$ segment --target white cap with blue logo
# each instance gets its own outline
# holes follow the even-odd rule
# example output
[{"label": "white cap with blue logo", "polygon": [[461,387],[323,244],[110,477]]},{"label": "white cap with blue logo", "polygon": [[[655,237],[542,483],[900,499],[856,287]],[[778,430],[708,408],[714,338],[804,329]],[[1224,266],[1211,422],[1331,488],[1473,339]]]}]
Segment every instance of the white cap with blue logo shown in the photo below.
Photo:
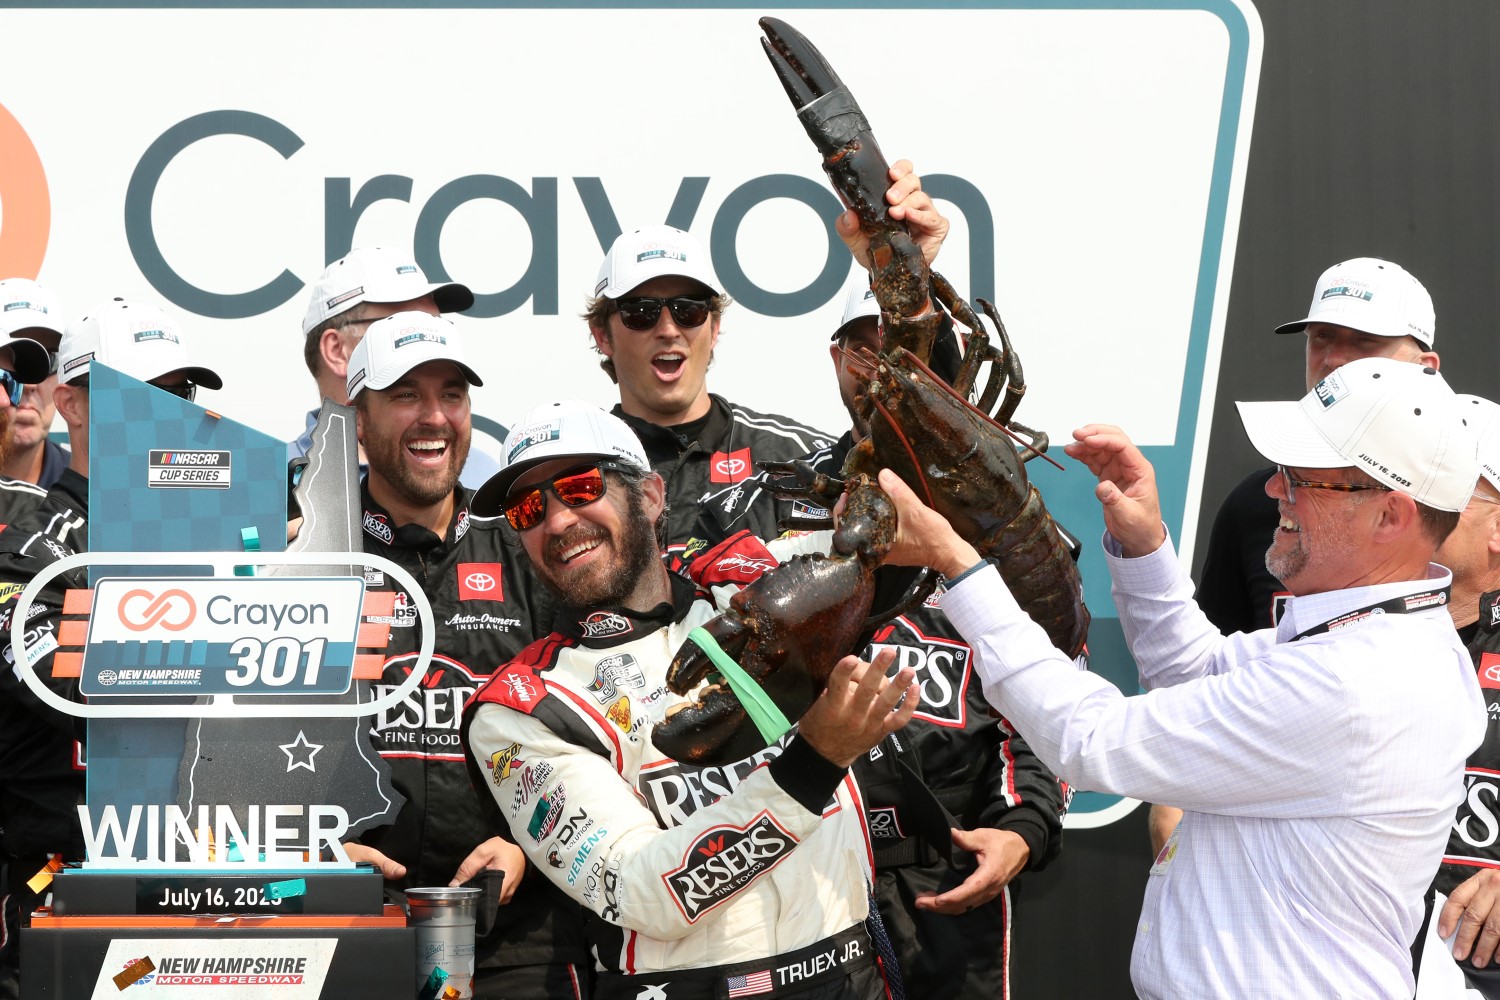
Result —
[{"label": "white cap with blue logo", "polygon": [[344,257],[330,264],[313,285],[303,323],[303,335],[326,326],[330,320],[364,302],[387,304],[411,302],[431,295],[440,313],[461,312],[473,306],[474,296],[470,289],[459,283],[432,283],[411,256],[383,247],[373,246],[353,249]]},{"label": "white cap with blue logo", "polygon": [[1435,369],[1389,358],[1361,358],[1329,374],[1298,402],[1236,402],[1249,442],[1268,460],[1279,465],[1311,469],[1357,468],[1384,485],[1439,510],[1461,511],[1468,503],[1480,473],[1475,434],[1468,410]]},{"label": "white cap with blue logo", "polygon": [[590,403],[573,399],[534,406],[513,426],[504,443],[504,463],[501,470],[482,486],[471,503],[471,509],[479,516],[495,516],[500,513],[511,485],[529,468],[558,459],[610,459],[631,467],[644,474],[653,470],[636,433],[618,417]]},{"label": "white cap with blue logo", "polygon": [[1274,331],[1279,334],[1302,332],[1311,323],[1322,323],[1346,327],[1365,333],[1385,337],[1411,336],[1430,351],[1434,341],[1435,315],[1431,297],[1423,285],[1400,265],[1375,258],[1356,258],[1333,266],[1322,274],[1316,286],[1308,315],[1305,319],[1279,326]]},{"label": "white cap with blue logo", "polygon": [[81,318],[67,325],[59,344],[57,370],[59,383],[73,383],[88,375],[92,362],[97,361],[138,380],[148,382],[179,371],[192,382],[210,389],[222,389],[222,378],[209,368],[192,365],[182,331],[174,318],[155,304],[115,298],[92,309]]},{"label": "white cap with blue logo", "polygon": [[688,232],[670,226],[656,225],[621,234],[612,244],[599,269],[594,294],[614,299],[622,297],[645,282],[659,277],[680,276],[704,285],[715,295],[721,294],[709,263],[707,252],[699,241]]},{"label": "white cap with blue logo", "polygon": [[444,318],[417,311],[406,311],[371,323],[366,334],[355,347],[348,362],[347,393],[351,401],[363,389],[381,390],[387,388],[418,366],[433,361],[449,361],[461,369],[470,385],[481,386],[483,382],[464,359],[462,341],[454,324]]}]

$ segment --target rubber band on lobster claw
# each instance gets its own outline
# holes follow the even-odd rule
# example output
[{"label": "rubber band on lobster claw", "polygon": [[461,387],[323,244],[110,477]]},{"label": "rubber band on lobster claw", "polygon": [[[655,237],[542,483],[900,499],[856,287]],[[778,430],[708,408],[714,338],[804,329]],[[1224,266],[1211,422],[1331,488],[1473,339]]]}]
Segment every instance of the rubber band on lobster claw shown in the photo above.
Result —
[{"label": "rubber band on lobster claw", "polygon": [[769,747],[791,730],[792,724],[757,682],[746,673],[720,646],[712,635],[700,627],[689,631],[688,640],[699,646],[719,670]]}]

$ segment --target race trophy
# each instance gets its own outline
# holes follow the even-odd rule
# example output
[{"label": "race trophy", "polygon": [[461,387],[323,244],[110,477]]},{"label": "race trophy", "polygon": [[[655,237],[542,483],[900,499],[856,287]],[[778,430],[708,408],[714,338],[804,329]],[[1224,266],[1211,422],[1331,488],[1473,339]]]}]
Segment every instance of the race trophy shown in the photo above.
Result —
[{"label": "race trophy", "polygon": [[[27,998],[174,997],[411,998],[414,944],[402,909],[384,903],[380,874],[348,859],[342,841],[393,819],[402,802],[367,734],[366,717],[398,704],[421,682],[432,653],[432,615],[421,589],[398,565],[359,552],[357,459],[352,409],[327,403],[298,492],[304,520],[297,542],[287,547],[286,444],[95,362],[91,374],[89,550],[49,565],[20,595],[9,639],[22,678],[43,703],[87,720],[87,806],[80,809],[88,858],[53,873],[50,908],[38,912],[22,936],[22,974]],[[381,677],[394,594],[367,590],[366,580],[390,578],[410,595],[423,640],[420,658],[404,683],[377,699],[370,684]],[[57,631],[26,630],[32,602],[52,578],[84,579],[88,587],[68,590]],[[29,668],[50,651],[53,678],[74,678],[80,699],[63,698]]]}]

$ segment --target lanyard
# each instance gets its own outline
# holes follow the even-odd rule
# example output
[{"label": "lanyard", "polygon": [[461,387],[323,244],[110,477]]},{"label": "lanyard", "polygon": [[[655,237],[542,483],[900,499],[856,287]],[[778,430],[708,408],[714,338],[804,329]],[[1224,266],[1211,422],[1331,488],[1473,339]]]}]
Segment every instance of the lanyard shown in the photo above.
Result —
[{"label": "lanyard", "polygon": [[1350,611],[1299,633],[1289,641],[1295,642],[1307,637],[1318,635],[1347,626],[1375,614],[1402,614],[1448,604],[1451,586],[1397,597]]}]

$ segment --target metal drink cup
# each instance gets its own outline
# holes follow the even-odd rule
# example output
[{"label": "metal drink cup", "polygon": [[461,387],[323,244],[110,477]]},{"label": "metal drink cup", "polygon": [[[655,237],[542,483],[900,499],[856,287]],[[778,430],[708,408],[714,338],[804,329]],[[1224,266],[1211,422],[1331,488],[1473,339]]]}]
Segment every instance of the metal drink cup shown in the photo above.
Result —
[{"label": "metal drink cup", "polygon": [[427,983],[435,968],[441,968],[449,975],[444,985],[456,988],[462,998],[472,998],[475,961],[475,925],[478,901],[483,894],[481,888],[413,888],[405,891],[409,914],[408,924],[416,930],[416,985],[419,990]]}]

